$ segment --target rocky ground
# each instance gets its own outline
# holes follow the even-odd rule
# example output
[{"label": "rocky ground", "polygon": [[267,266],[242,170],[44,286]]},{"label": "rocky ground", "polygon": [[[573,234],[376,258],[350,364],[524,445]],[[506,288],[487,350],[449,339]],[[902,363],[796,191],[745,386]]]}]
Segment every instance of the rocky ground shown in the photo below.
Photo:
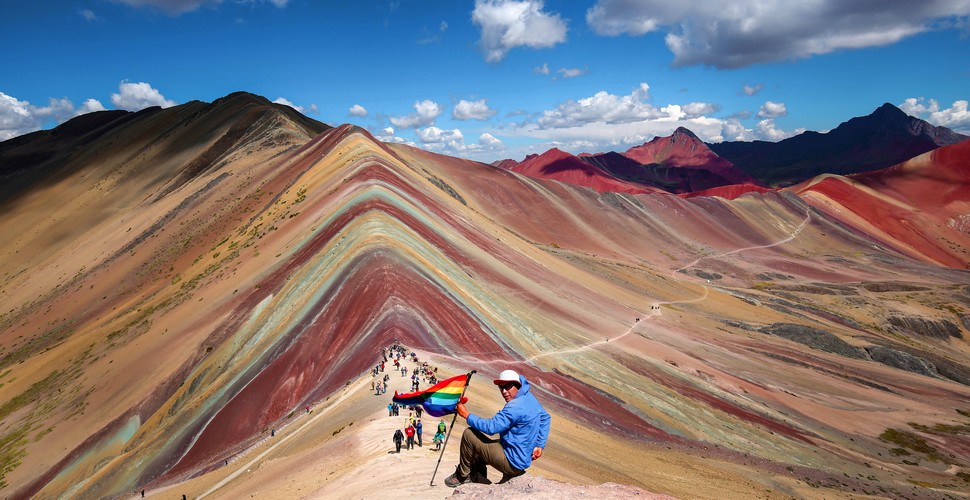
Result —
[{"label": "rocky ground", "polygon": [[495,498],[501,498],[509,500],[559,500],[565,498],[576,498],[580,497],[601,499],[638,498],[660,500],[674,498],[669,496],[650,493],[634,486],[612,483],[606,483],[595,486],[574,485],[548,479],[541,476],[528,475],[517,478],[500,485],[468,484],[457,487],[451,497],[462,500],[487,500]]}]

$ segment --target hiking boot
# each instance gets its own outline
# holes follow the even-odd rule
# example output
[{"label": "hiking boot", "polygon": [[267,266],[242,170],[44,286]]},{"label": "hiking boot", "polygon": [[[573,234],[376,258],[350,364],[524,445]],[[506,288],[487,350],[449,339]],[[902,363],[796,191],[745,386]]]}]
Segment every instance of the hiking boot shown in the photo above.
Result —
[{"label": "hiking boot", "polygon": [[455,473],[448,477],[444,480],[444,484],[449,487],[454,488],[460,485],[465,483],[470,482],[470,477],[465,477],[461,476],[457,466]]},{"label": "hiking boot", "polygon": [[469,477],[470,482],[478,484],[484,484],[488,485],[492,483],[485,474],[481,474],[472,472]]},{"label": "hiking boot", "polygon": [[472,468],[469,478],[471,482],[479,484],[493,484],[487,477],[487,471],[485,466],[481,465]]}]

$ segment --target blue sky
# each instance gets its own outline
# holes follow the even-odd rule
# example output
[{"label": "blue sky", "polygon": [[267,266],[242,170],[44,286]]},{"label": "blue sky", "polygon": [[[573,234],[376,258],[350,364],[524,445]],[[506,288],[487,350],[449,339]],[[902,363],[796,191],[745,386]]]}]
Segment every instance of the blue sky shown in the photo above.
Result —
[{"label": "blue sky", "polygon": [[81,113],[103,109],[138,109],[153,105],[169,106],[193,100],[211,101],[240,89],[292,106],[311,117],[330,124],[355,123],[382,139],[482,161],[522,157],[556,147],[575,153],[624,150],[685,125],[704,140],[779,140],[805,130],[825,131],[854,116],[867,115],[886,101],[934,124],[970,134],[970,0],[738,0],[728,3],[697,0],[365,0],[343,1],[279,0],[55,0],[39,2],[6,2],[0,9],[0,41],[5,69],[0,73],[0,140],[55,125]]}]

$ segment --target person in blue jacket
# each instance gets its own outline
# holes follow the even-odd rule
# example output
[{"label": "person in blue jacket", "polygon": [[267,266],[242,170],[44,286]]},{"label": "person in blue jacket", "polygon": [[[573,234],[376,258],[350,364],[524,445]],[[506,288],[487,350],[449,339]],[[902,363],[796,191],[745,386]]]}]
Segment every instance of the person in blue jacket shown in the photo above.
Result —
[{"label": "person in blue jacket", "polygon": [[[530,391],[531,386],[525,377],[512,370],[505,370],[493,382],[499,389],[506,402],[505,406],[489,420],[470,413],[461,402],[457,405],[456,412],[467,421],[468,427],[463,433],[460,445],[460,462],[454,474],[445,479],[445,484],[451,488],[467,482],[491,483],[487,478],[486,465],[490,465],[503,474],[502,482],[523,474],[533,461],[541,457],[546,444],[550,428],[550,416]],[[498,434],[499,438],[495,439],[488,436]]]}]

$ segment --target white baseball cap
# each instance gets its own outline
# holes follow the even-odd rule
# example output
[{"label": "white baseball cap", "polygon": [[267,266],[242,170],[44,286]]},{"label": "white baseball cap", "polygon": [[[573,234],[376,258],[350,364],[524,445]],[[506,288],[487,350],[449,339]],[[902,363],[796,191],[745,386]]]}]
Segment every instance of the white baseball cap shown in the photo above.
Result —
[{"label": "white baseball cap", "polygon": [[521,384],[519,374],[513,370],[508,369],[501,372],[498,378],[492,382],[496,385],[502,385],[506,383],[514,383],[517,387],[521,387]]}]

